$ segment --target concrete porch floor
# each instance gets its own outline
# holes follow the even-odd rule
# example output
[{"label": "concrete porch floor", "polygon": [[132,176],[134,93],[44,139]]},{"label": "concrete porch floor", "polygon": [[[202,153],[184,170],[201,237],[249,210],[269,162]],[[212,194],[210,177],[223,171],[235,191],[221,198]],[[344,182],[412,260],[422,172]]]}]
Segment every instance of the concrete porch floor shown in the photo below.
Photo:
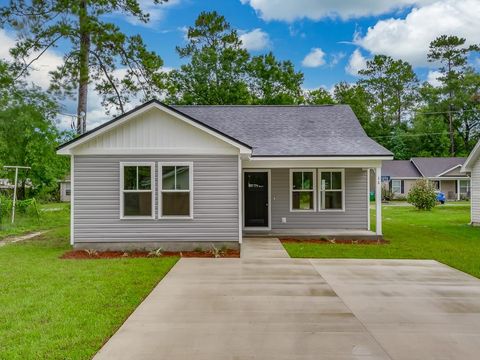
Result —
[{"label": "concrete porch floor", "polygon": [[268,237],[272,238],[279,237],[312,238],[313,237],[322,238],[322,237],[326,238],[362,240],[373,240],[382,239],[382,236],[378,236],[374,231],[359,229],[277,229],[273,230],[268,230],[264,231],[244,230],[243,236],[248,238],[251,237],[257,238],[264,237]]}]

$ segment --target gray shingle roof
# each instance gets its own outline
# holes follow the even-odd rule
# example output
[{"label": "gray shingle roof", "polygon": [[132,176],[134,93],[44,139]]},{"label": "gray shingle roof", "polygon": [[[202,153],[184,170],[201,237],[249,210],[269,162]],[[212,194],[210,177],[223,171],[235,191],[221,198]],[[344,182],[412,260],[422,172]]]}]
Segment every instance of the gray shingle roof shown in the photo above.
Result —
[{"label": "gray shingle roof", "polygon": [[392,178],[418,178],[422,177],[422,176],[414,165],[410,160],[391,160],[387,161],[382,161],[382,175],[386,176],[390,176]]},{"label": "gray shingle roof", "polygon": [[346,105],[316,106],[200,106],[171,106],[175,109],[217,130],[251,146],[253,156],[392,156],[391,152],[386,149],[367,136],[350,107]]},{"label": "gray shingle roof", "polygon": [[433,158],[420,157],[416,157],[411,159],[415,165],[419,170],[425,177],[436,177],[442,173],[456,166],[461,165],[465,162],[466,158],[464,157],[449,157],[439,158],[441,157]]}]

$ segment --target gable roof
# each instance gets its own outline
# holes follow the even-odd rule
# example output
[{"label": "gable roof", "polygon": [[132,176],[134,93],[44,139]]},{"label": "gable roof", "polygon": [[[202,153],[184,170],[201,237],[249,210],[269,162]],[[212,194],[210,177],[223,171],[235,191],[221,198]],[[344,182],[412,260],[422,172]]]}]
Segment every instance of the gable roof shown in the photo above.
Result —
[{"label": "gable roof", "polygon": [[125,122],[134,117],[138,114],[153,108],[158,108],[176,117],[177,119],[182,120],[195,126],[219,138],[224,141],[229,143],[243,150],[247,149],[251,153],[251,147],[237,139],[216,129],[212,128],[208,125],[181,112],[154,99],[147,102],[121,115],[114,118],[91,130],[86,132],[75,138],[61,145],[57,149],[58,154],[68,154],[69,149],[87,141]]},{"label": "gable roof", "polygon": [[410,159],[424,177],[439,177],[445,173],[463,165],[465,161],[465,157],[435,157],[431,158],[425,157],[415,157]]},{"label": "gable roof", "polygon": [[472,168],[474,164],[480,156],[480,139],[464,163],[461,170],[463,172],[467,172],[472,171]]},{"label": "gable roof", "polygon": [[392,178],[418,178],[423,177],[418,170],[410,160],[392,160],[388,161],[382,161],[382,175],[386,176],[390,176]]},{"label": "gable roof", "polygon": [[146,109],[156,107],[217,136],[224,140],[231,142],[250,151],[254,157],[276,157],[343,156],[352,157],[369,156],[391,157],[392,153],[367,136],[350,107],[346,105],[304,106],[261,106],[249,105],[227,106],[170,106],[163,104],[156,100],[152,100],[89,131],[59,147],[59,153],[68,153],[68,149],[76,146],[124,122]]},{"label": "gable roof", "polygon": [[252,156],[259,157],[330,156],[392,156],[392,153],[367,136],[350,107],[345,105],[303,106],[283,106],[269,105],[265,106],[251,105],[225,106],[197,106],[173,106],[179,111],[201,121],[216,129],[252,146]]}]

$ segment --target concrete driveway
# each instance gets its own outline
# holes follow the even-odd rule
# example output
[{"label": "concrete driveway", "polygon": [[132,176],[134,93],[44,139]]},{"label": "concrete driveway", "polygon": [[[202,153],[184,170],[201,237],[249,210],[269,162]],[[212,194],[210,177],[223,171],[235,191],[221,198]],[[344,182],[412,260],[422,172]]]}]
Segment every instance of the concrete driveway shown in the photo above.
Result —
[{"label": "concrete driveway", "polygon": [[177,264],[98,353],[94,359],[236,359],[355,359],[359,360],[376,359],[477,359],[480,352],[480,280],[434,261],[392,260],[324,260],[290,259],[276,239],[247,240],[242,251],[242,259],[181,259]]}]

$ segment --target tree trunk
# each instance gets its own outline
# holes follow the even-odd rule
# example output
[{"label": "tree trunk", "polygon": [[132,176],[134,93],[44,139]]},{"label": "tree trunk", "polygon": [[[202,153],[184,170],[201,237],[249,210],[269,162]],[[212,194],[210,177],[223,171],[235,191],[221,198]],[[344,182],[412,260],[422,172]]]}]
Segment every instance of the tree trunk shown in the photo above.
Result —
[{"label": "tree trunk", "polygon": [[76,128],[77,134],[83,134],[86,130],[87,97],[88,95],[89,69],[90,34],[90,30],[88,27],[88,15],[87,0],[81,0],[80,3],[79,22],[80,30],[80,43],[79,66],[79,79],[78,94],[77,117],[77,124]]},{"label": "tree trunk", "polygon": [[449,123],[449,129],[451,148],[451,156],[454,157],[455,155],[455,142],[454,135],[453,122],[451,110],[451,105],[449,105],[448,117]]}]

